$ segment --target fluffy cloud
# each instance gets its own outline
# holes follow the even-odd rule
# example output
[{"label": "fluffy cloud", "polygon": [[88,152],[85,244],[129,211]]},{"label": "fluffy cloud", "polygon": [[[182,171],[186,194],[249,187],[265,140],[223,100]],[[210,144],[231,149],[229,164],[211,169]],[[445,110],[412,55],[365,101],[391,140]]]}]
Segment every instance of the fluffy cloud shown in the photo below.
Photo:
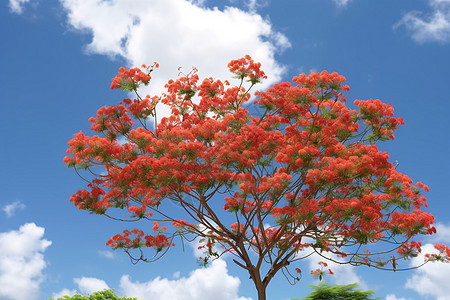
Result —
[{"label": "fluffy cloud", "polygon": [[227,265],[225,261],[219,259],[212,262],[209,267],[195,270],[187,277],[182,277],[176,280],[172,280],[158,277],[151,281],[142,283],[138,282],[132,282],[128,275],[122,276],[120,283],[120,288],[123,294],[129,297],[138,297],[138,299],[147,300],[153,299],[168,300],[176,299],[177,300],[207,300],[211,299],[220,300],[250,300],[250,298],[238,297],[238,290],[240,283],[239,278],[228,275]]},{"label": "fluffy cloud", "polygon": [[23,225],[16,231],[14,230],[7,232],[0,233],[0,299],[5,300],[18,300],[27,299],[31,300],[39,298],[39,286],[43,279],[42,271],[46,266],[43,254],[47,247],[51,245],[50,241],[43,239],[45,229],[37,226],[33,223],[28,223]]},{"label": "fluffy cloud", "polygon": [[9,7],[12,13],[21,14],[22,14],[25,3],[29,2],[31,0],[9,0]]},{"label": "fluffy cloud", "polygon": [[441,242],[446,243],[450,243],[450,226],[440,223],[439,223],[435,225],[437,233],[436,235],[432,235],[430,239],[433,242],[437,243]]},{"label": "fluffy cloud", "polygon": [[83,277],[79,278],[75,278],[74,281],[76,285],[77,283],[78,289],[76,290],[70,290],[65,288],[61,290],[61,291],[57,293],[53,293],[52,298],[55,300],[63,297],[64,296],[72,296],[78,293],[82,294],[86,296],[95,292],[100,291],[105,289],[109,289],[109,286],[103,280],[92,277]]},{"label": "fluffy cloud", "polygon": [[417,11],[411,11],[404,15],[400,22],[394,25],[394,28],[403,25],[410,31],[414,40],[419,43],[432,42],[437,42],[446,43],[450,42],[450,0],[429,0],[429,4],[431,9],[431,12],[427,14]]},{"label": "fluffy cloud", "polygon": [[[423,296],[431,296],[438,300],[449,300],[450,291],[450,287],[448,283],[448,279],[450,276],[450,264],[438,263],[428,263],[417,270],[413,276],[408,279],[405,286],[416,291]],[[425,253],[433,253],[434,247],[430,244],[426,244],[422,250]],[[423,262],[423,256],[421,255],[412,260],[412,265],[417,265]]]},{"label": "fluffy cloud", "polygon": [[76,290],[72,290],[64,289],[57,293],[53,293],[52,295],[52,299],[55,300],[60,299],[58,298],[63,298],[64,296],[68,296],[70,297],[76,294],[77,293]]},{"label": "fluffy cloud", "polygon": [[[407,281],[405,286],[410,289],[414,290],[422,296],[430,296],[437,300],[449,300],[450,290],[450,286],[448,283],[448,279],[450,276],[450,264],[446,263],[428,263],[416,270],[412,276]],[[437,235],[433,239],[433,241],[438,241],[445,244],[450,244],[450,227],[442,224],[437,224]],[[419,256],[411,260],[411,266],[416,266],[422,264],[424,260],[424,255],[419,255]],[[431,244],[427,244],[422,247],[422,253],[435,253],[437,252]]]},{"label": "fluffy cloud", "polygon": [[[238,297],[238,290],[240,283],[239,278],[228,275],[226,261],[219,259],[212,262],[209,267],[195,270],[187,277],[180,277],[179,271],[174,274],[174,280],[159,277],[147,282],[132,282],[129,275],[122,276],[120,280],[120,293],[128,297],[136,297],[141,300],[149,300],[153,299],[168,300],[207,300],[211,299],[224,300],[251,300],[251,298]],[[53,299],[57,299],[66,296],[71,296],[77,293],[88,295],[97,291],[110,288],[105,281],[96,278],[88,277],[74,278],[74,281],[78,288],[75,290],[64,289],[57,293],[53,293]],[[14,300],[19,299],[23,298],[14,298]]]},{"label": "fluffy cloud", "polygon": [[[120,56],[126,59],[129,66],[139,66],[144,63],[150,65],[156,60],[161,67],[155,72],[149,88],[142,93],[158,94],[164,91],[163,87],[169,79],[176,78],[179,66],[184,73],[188,73],[193,66],[198,67],[200,79],[205,76],[221,79],[229,79],[231,75],[226,67],[229,61],[250,54],[253,59],[262,63],[262,67],[269,78],[257,87],[262,90],[280,79],[285,68],[276,61],[275,54],[291,46],[288,40],[282,33],[275,31],[269,21],[255,13],[241,10],[235,7],[227,7],[223,10],[205,7],[194,1],[180,0],[121,0],[103,1],[81,0],[60,0],[67,13],[69,26],[78,32],[91,34],[92,40],[86,47],[86,52],[112,56]],[[158,113],[167,116],[168,109],[158,109]],[[250,8],[258,6],[256,1],[249,1]]]},{"label": "fluffy cloud", "polygon": [[109,287],[106,283],[106,282],[100,279],[95,278],[91,277],[82,277],[80,278],[75,278],[74,281],[78,286],[78,290],[83,294],[88,295],[97,291],[100,291],[105,289],[109,289]]},{"label": "fluffy cloud", "polygon": [[90,53],[122,56],[129,61],[130,65],[139,66],[143,63],[151,64],[155,60],[162,66],[157,77],[165,77],[165,81],[177,74],[178,67],[183,66],[188,72],[193,65],[201,71],[213,75],[226,75],[226,65],[229,60],[248,54],[252,55],[254,59],[261,61],[266,72],[272,81],[279,79],[283,69],[274,59],[275,53],[291,46],[285,36],[273,30],[270,23],[259,15],[246,12],[234,7],[228,7],[223,10],[205,8],[185,0],[168,0],[164,1],[146,0],[125,0],[103,1],[75,0],[60,0],[68,14],[68,22],[76,30],[92,33],[92,41],[85,49]]},{"label": "fluffy cloud", "polygon": [[14,216],[16,211],[25,209],[26,207],[23,203],[19,201],[15,201],[15,202],[5,205],[2,209],[6,214],[9,218],[10,217]]}]

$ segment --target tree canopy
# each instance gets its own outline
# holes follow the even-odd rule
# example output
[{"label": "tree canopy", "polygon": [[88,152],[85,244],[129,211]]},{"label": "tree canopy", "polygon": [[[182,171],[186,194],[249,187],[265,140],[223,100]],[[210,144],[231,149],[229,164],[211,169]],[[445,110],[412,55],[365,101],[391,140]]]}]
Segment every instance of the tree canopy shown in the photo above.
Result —
[{"label": "tree canopy", "polygon": [[[115,249],[122,249],[135,261],[155,261],[174,246],[177,237],[190,241],[200,237],[200,248],[205,249],[204,262],[228,253],[234,256],[233,261],[248,272],[258,292],[258,299],[265,299],[265,292],[270,280],[281,270],[293,284],[301,278],[301,267],[296,262],[314,253],[323,257],[322,265],[312,272],[320,277],[331,270],[323,270],[324,261],[330,260],[357,266],[363,265],[395,271],[403,260],[416,255],[422,250],[420,242],[413,240],[416,236],[436,233],[434,217],[421,209],[428,205],[423,194],[429,188],[421,182],[414,183],[408,176],[399,172],[387,153],[379,150],[377,143],[393,140],[395,130],[404,123],[401,117],[395,117],[393,107],[377,99],[355,100],[352,107],[346,103],[345,92],[350,91],[343,75],[326,72],[296,75],[291,82],[276,83],[266,91],[251,93],[252,88],[266,77],[259,64],[246,56],[229,63],[228,67],[238,84],[211,78],[200,80],[196,70],[168,82],[165,94],[140,97],[139,87],[150,83],[152,73],[159,65],[128,69],[121,67],[110,88],[134,93],[134,99],[125,99],[117,105],[101,107],[90,120],[92,130],[102,135],[88,136],[79,131],[70,142],[64,162],[79,172],[84,169],[88,188],[77,191],[70,199],[78,208],[114,219],[126,221],[151,221],[140,228],[130,228],[110,238],[106,244]],[[428,255],[427,260],[449,261],[450,249],[443,245],[435,245],[438,253]],[[156,108],[159,102],[170,107],[171,115],[158,119]],[[168,209],[170,202],[178,204],[179,210]],[[152,254],[143,253],[145,248],[154,250]],[[115,213],[116,209],[124,209],[125,213]]]}]

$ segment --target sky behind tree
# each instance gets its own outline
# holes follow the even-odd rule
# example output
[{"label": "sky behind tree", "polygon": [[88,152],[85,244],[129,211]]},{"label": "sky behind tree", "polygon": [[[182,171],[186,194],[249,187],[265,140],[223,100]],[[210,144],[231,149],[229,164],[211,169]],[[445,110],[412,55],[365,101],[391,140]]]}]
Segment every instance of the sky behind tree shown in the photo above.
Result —
[{"label": "sky behind tree", "polygon": [[[254,287],[247,274],[226,257],[216,261],[206,268],[200,268],[196,262],[197,251],[195,244],[177,248],[157,263],[132,265],[125,254],[110,250],[105,244],[109,237],[123,230],[127,225],[79,211],[68,199],[75,191],[84,187],[84,182],[62,163],[68,140],[80,130],[91,135],[89,119],[102,106],[115,104],[128,94],[110,90],[110,83],[120,66],[131,67],[158,62],[160,66],[145,93],[162,93],[165,82],[177,76],[179,66],[184,73],[197,66],[200,75],[233,81],[225,66],[229,61],[248,54],[261,63],[269,78],[256,88],[263,91],[277,82],[290,80],[298,74],[325,70],[346,76],[350,90],[346,95],[349,103],[356,99],[379,99],[394,106],[396,115],[404,118],[406,124],[397,131],[395,140],[379,146],[389,152],[392,162],[397,161],[399,171],[430,186],[428,211],[436,217],[438,234],[423,240],[425,253],[429,243],[450,243],[450,204],[447,190],[450,174],[448,117],[450,94],[449,76],[450,62],[450,0],[373,1],[353,0],[190,0],[47,0],[10,0],[0,2],[0,103],[2,110],[0,127],[0,300],[34,300],[80,293],[88,294],[103,288],[115,288],[118,295],[145,299],[230,299],[239,300],[256,299]],[[374,290],[388,300],[450,299],[450,264],[429,264],[418,270],[394,273],[371,269],[329,264],[336,275],[323,278],[329,284],[359,283],[362,288]],[[303,279],[291,287],[280,273],[268,288],[268,299],[280,300],[305,297],[309,292],[308,285],[318,283],[308,272],[317,268],[319,258],[314,256],[301,262]],[[421,264],[421,256],[411,260],[411,265]],[[162,106],[157,112],[162,116],[169,113]],[[139,227],[152,226],[143,222]]]}]

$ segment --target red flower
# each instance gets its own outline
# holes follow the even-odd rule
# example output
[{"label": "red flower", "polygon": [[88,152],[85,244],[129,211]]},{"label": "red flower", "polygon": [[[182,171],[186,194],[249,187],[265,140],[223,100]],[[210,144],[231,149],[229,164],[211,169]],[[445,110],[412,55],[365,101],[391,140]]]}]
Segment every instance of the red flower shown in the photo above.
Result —
[{"label": "red flower", "polygon": [[154,221],[153,224],[152,230],[155,231],[157,231],[159,229],[159,225],[158,222]]}]

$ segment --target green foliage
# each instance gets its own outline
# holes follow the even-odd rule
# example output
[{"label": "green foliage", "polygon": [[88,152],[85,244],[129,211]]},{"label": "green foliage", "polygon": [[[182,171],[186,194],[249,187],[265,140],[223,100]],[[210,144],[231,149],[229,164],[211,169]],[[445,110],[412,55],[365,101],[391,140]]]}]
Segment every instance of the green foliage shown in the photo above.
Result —
[{"label": "green foliage", "polygon": [[[123,297],[121,298],[117,296],[113,293],[113,289],[108,289],[110,290],[105,290],[96,292],[88,296],[83,296],[79,294],[75,294],[73,297],[65,296],[61,298],[55,299],[58,300],[137,300],[137,298],[131,298]],[[55,300],[52,298],[48,300]]]},{"label": "green foliage", "polygon": [[355,283],[347,285],[337,285],[331,286],[325,283],[320,283],[319,286],[309,286],[315,289],[305,298],[299,299],[291,299],[294,300],[375,300],[383,298],[381,297],[375,298],[373,299],[368,297],[375,293],[374,291],[364,291],[360,289],[354,290],[359,285]]}]

